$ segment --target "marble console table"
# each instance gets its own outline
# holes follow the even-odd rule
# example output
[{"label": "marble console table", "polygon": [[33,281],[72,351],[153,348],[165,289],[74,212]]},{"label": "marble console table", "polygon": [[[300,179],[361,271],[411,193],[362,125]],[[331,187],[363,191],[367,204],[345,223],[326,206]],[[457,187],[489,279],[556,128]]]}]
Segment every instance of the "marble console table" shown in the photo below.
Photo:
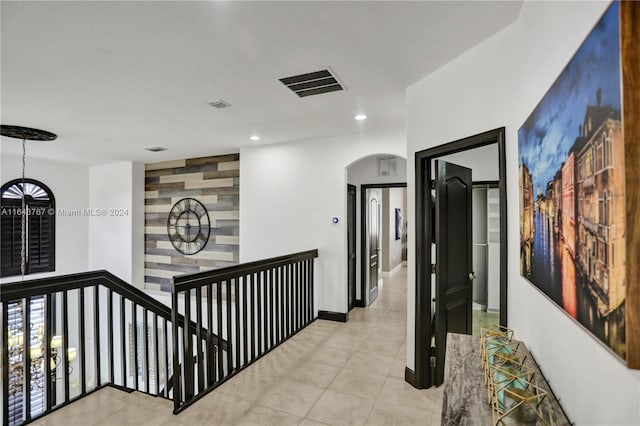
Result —
[{"label": "marble console table", "polygon": [[[442,425],[493,425],[491,408],[488,402],[487,389],[485,385],[480,352],[480,338],[476,336],[449,333],[447,337],[442,418]],[[527,365],[534,369],[539,378],[540,386],[549,393],[554,413],[555,425],[571,425],[563,410],[544,379],[537,365],[530,355],[527,360]]]}]

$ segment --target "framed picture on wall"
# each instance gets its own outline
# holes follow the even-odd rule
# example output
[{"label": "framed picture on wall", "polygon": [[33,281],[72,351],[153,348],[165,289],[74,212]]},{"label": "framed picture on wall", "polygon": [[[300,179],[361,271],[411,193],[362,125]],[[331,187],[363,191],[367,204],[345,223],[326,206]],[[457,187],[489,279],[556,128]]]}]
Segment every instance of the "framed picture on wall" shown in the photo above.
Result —
[{"label": "framed picture on wall", "polygon": [[395,208],[395,240],[398,240],[402,238],[403,228],[403,219],[402,212],[400,208]]},{"label": "framed picture on wall", "polygon": [[640,175],[636,164],[640,156],[640,101],[637,64],[640,58],[637,47],[640,42],[637,23],[640,18],[640,5],[634,2],[613,2],[587,37],[548,91],[518,131],[520,212],[520,270],[525,278],[632,368],[640,368],[640,288],[638,262],[640,255],[640,225],[638,209],[631,206],[638,204]]}]

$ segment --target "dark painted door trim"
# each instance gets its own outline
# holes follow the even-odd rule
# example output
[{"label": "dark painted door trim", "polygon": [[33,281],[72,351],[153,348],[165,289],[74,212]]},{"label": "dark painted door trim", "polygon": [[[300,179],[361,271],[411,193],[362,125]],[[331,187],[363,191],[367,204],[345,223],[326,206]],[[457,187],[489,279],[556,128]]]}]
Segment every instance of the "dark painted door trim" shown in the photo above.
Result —
[{"label": "dark painted door trim", "polygon": [[354,306],[356,299],[356,265],[357,261],[356,256],[356,220],[357,198],[356,186],[348,184],[347,187],[347,234],[348,242],[347,246],[348,272],[348,310],[350,311]]},{"label": "dark painted door trim", "polygon": [[360,257],[360,264],[361,274],[360,278],[361,295],[361,299],[356,300],[355,306],[362,307],[366,307],[366,280],[367,274],[366,269],[368,266],[368,253],[365,252],[366,244],[366,219],[368,212],[368,203],[362,201],[366,199],[366,190],[369,189],[396,188],[406,188],[407,186],[406,182],[402,183],[368,184],[361,185],[360,198],[361,202],[360,215],[360,237],[361,242]]},{"label": "dark painted door trim", "polygon": [[495,129],[415,153],[415,234],[416,238],[415,318],[415,364],[412,385],[417,388],[427,388],[433,385],[433,373],[430,366],[431,348],[431,337],[434,333],[431,315],[431,266],[433,262],[431,255],[432,227],[427,225],[433,222],[431,190],[430,182],[431,174],[431,160],[442,156],[497,143],[498,149],[500,208],[500,323],[507,326],[507,245],[506,184],[505,127]]}]

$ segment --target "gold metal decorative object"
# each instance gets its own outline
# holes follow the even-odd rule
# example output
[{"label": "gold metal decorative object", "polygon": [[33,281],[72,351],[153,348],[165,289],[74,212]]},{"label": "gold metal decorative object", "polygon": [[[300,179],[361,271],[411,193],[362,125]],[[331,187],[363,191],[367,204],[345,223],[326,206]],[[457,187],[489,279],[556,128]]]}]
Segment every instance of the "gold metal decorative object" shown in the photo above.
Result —
[{"label": "gold metal decorative object", "polygon": [[481,328],[481,355],[488,395],[488,402],[491,406],[494,425],[541,425],[550,426],[555,425],[549,395],[538,383],[538,378],[534,369],[527,365],[528,354],[517,340],[513,340],[513,330],[497,325],[488,326]]}]

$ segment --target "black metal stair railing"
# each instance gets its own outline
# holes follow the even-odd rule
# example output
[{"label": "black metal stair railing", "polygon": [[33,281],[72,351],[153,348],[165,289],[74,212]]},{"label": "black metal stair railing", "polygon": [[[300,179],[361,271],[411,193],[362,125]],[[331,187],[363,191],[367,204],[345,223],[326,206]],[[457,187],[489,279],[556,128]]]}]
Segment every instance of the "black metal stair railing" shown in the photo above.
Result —
[{"label": "black metal stair railing", "polygon": [[185,323],[183,315],[172,315],[171,308],[156,300],[107,271],[96,271],[11,283],[2,285],[0,296],[2,311],[2,412],[3,424],[10,426],[28,423],[52,411],[68,404],[106,385],[112,385],[169,399],[173,398],[173,364],[170,358],[174,351],[172,330],[176,328],[184,335],[207,340],[203,344],[225,350],[225,342],[219,345],[217,336],[208,330],[199,328],[192,322]]},{"label": "black metal stair railing", "polygon": [[105,270],[3,284],[0,288],[2,350],[0,354],[2,386],[2,425],[13,426],[29,423],[108,385],[174,400],[174,413],[178,413],[315,320],[314,297],[314,261],[318,256],[317,249],[298,253],[175,278],[173,283],[171,308]]},{"label": "black metal stair railing", "polygon": [[[174,414],[180,412],[270,351],[310,323],[315,319],[314,298],[314,261],[318,256],[317,249],[289,255],[193,274],[174,277],[172,286],[173,330],[174,351],[173,356],[173,386]],[[196,335],[182,332],[175,319],[179,312],[196,323]],[[211,337],[214,331],[226,342],[226,346],[215,346]]]}]

